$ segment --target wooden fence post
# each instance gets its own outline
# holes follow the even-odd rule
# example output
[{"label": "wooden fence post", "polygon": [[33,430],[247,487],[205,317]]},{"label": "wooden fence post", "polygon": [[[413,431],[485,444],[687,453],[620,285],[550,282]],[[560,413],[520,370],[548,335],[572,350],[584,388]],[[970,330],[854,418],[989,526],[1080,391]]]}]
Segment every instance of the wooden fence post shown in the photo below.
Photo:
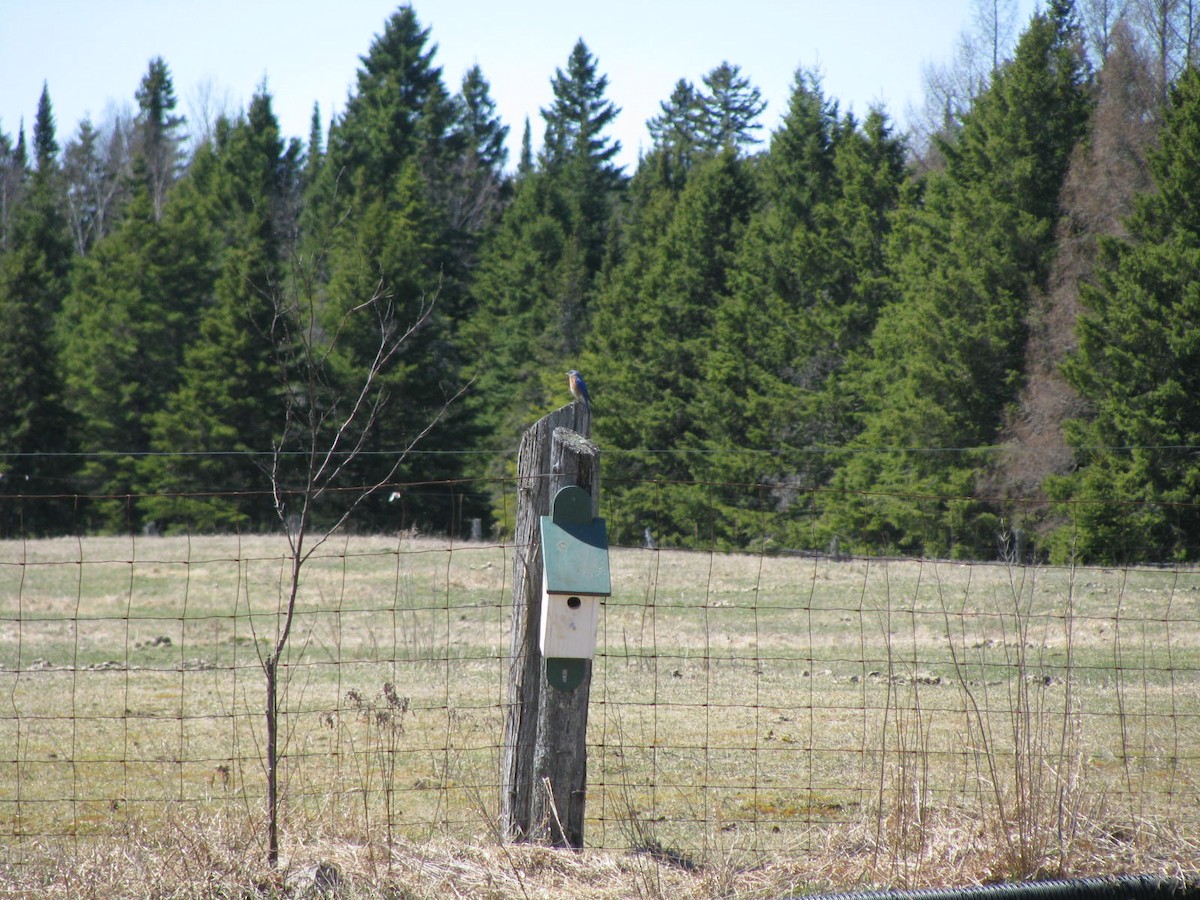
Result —
[{"label": "wooden fence post", "polygon": [[515,539],[510,673],[503,746],[501,823],[504,836],[511,840],[544,840],[559,846],[583,846],[584,793],[586,777],[586,727],[591,665],[588,660],[583,683],[566,693],[548,686],[539,641],[543,565],[539,523],[541,515],[548,515],[553,494],[565,485],[575,484],[590,492],[594,511],[598,510],[599,484],[599,450],[590,441],[590,410],[578,400],[547,415],[526,431],[520,445],[518,467],[518,507]]}]

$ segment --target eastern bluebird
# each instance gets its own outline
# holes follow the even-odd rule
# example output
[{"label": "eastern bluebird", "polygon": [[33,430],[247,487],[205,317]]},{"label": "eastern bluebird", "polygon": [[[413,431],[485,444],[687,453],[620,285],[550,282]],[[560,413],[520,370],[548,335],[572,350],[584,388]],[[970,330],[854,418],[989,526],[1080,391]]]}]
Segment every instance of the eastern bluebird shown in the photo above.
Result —
[{"label": "eastern bluebird", "polygon": [[590,398],[587,386],[581,374],[576,369],[572,369],[567,372],[569,389],[573,397],[578,400],[582,400],[586,407],[590,408]]}]

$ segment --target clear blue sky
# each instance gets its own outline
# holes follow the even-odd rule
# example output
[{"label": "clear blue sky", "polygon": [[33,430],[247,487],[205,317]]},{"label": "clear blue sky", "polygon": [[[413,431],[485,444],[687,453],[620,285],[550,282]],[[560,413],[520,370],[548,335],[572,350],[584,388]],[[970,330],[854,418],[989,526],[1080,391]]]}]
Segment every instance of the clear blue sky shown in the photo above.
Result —
[{"label": "clear blue sky", "polygon": [[[499,114],[510,127],[510,164],[515,161],[526,116],[530,118],[535,149],[544,131],[538,110],[551,102],[550,78],[565,64],[576,39],[582,36],[609,80],[609,98],[623,110],[611,135],[623,143],[622,161],[631,169],[647,140],[645,124],[681,77],[699,85],[702,76],[724,60],[739,66],[767,99],[764,134],[775,127],[786,107],[796,68],[809,66],[822,72],[826,95],[860,115],[878,103],[903,125],[909,106],[920,102],[922,66],[949,60],[959,34],[969,26],[973,0],[588,0],[417,0],[412,4],[423,26],[429,27],[448,89],[458,90],[464,70],[477,61],[490,83]],[[193,118],[203,94],[231,113],[242,109],[265,78],[285,135],[306,138],[314,102],[320,104],[323,121],[342,109],[362,56],[399,3],[381,0],[127,0],[0,0],[0,130],[14,136],[23,119],[28,136],[43,83],[48,85],[61,145],[87,113],[100,125],[115,106],[134,109],[134,94],[151,58],[161,55],[169,66],[182,113]],[[1019,31],[1035,9],[1036,0],[1020,0]]]}]

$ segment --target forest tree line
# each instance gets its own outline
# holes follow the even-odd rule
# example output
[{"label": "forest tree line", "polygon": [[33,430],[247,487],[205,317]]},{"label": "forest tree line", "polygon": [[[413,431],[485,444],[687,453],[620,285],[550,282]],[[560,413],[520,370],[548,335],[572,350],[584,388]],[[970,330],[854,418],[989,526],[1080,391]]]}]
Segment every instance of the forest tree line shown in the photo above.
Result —
[{"label": "forest tree line", "polygon": [[[723,61],[695,84],[682,78],[647,127],[651,143],[630,173],[618,165],[607,77],[582,38],[555,74],[536,152],[529,120],[513,164],[485,73],[473,66],[452,89],[438,64],[431,30],[408,5],[391,14],[365,54],[343,111],[324,123],[317,107],[306,140],[283,136],[265,88],[240,113],[188,124],[164,59],[152,60],[134,95],[137,112],[59,135],[47,86],[30,132],[0,133],[0,536],[162,529],[214,531],[277,529],[289,487],[303,485],[316,463],[289,425],[301,422],[328,447],[349,446],[323,503],[330,519],[366,486],[386,484],[355,511],[354,528],[458,530],[473,516],[502,532],[512,514],[514,447],[527,424],[569,399],[564,371],[578,367],[592,387],[594,438],[605,452],[605,500],[614,541],[637,544],[648,530],[660,545],[745,547],[769,534],[773,547],[984,558],[1024,551],[1061,561],[1196,560],[1200,554],[1200,76],[1192,60],[1198,20],[1187,0],[1050,0],[1006,43],[991,18],[991,62],[928,71],[929,112],[902,134],[884,109],[845,114],[814,71],[799,68],[779,127],[764,134],[762,95],[737,65]],[[379,343],[405,336],[380,366]]]}]

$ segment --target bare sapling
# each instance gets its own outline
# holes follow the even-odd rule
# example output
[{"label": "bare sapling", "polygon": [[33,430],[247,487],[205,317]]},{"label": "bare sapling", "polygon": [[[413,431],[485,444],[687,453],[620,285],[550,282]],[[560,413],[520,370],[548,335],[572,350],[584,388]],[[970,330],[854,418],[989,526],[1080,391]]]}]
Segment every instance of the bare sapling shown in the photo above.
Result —
[{"label": "bare sapling", "polygon": [[[466,384],[450,396],[406,446],[398,448],[390,466],[368,484],[355,486],[348,495],[341,487],[342,476],[353,469],[386,409],[389,396],[383,379],[408,341],[430,321],[438,293],[422,298],[410,322],[400,323],[395,303],[380,283],[369,298],[347,310],[331,334],[324,333],[319,320],[316,293],[310,284],[296,303],[278,297],[271,336],[284,394],[282,427],[274,444],[268,471],[275,507],[287,541],[286,570],[280,592],[274,636],[266,642],[270,649],[259,653],[265,679],[266,759],[268,834],[268,863],[278,864],[280,803],[279,767],[283,754],[280,738],[280,701],[286,689],[286,655],[293,632],[304,566],[314,553],[345,525],[362,503],[392,481],[412,450],[438,424],[451,404],[465,392]],[[333,385],[328,375],[330,359],[351,320],[372,317],[373,354],[353,385]],[[336,489],[343,505],[332,522],[315,523],[313,513],[321,499]]]}]

